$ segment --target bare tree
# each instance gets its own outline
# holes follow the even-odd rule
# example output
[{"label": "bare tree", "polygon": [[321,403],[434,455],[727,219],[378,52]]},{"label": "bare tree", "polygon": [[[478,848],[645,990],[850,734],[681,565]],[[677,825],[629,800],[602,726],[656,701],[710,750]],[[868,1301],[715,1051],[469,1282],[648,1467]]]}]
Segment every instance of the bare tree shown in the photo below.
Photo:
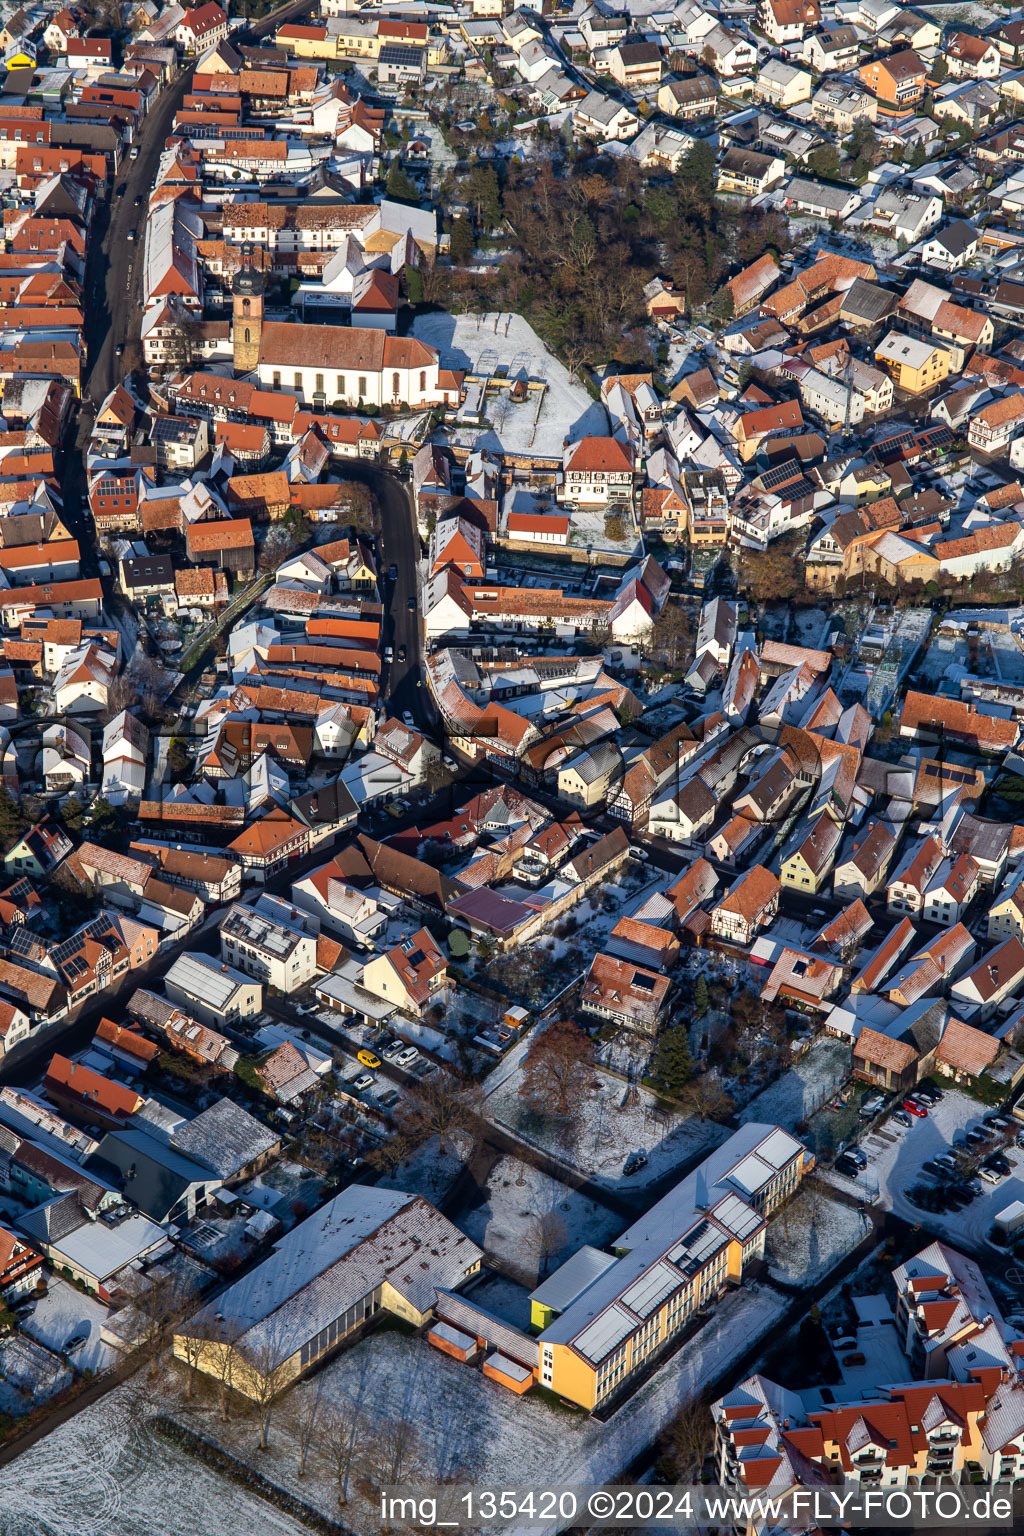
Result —
[{"label": "bare tree", "polygon": [[532,1217],[528,1230],[528,1239],[531,1249],[536,1253],[538,1280],[543,1279],[550,1261],[565,1247],[567,1240],[567,1231],[566,1224],[561,1214],[555,1209],[537,1211]]},{"label": "bare tree", "polygon": [[570,1115],[578,1106],[593,1077],[595,1051],[592,1039],[571,1020],[560,1020],[553,1023],[534,1037],[524,1059],[520,1095],[537,1109],[552,1111],[563,1116]]},{"label": "bare tree", "polygon": [[190,1400],[194,1394],[194,1389],[210,1344],[211,1332],[208,1326],[197,1318],[189,1322],[186,1327],[176,1335],[179,1353],[178,1358],[182,1359],[186,1367],[186,1398]]},{"label": "bare tree", "polygon": [[291,1415],[298,1447],[298,1476],[302,1479],[306,1474],[308,1455],[318,1428],[322,1410],[322,1380],[317,1383],[316,1390],[305,1393],[296,1397],[294,1393],[291,1400]]},{"label": "bare tree", "polygon": [[363,1415],[359,1408],[350,1404],[332,1404],[319,1416],[318,1445],[336,1481],[338,1502],[343,1505],[347,1502],[349,1480],[355,1459],[357,1439],[364,1426]]},{"label": "bare tree", "polygon": [[680,1408],[663,1433],[660,1444],[660,1461],[672,1481],[682,1483],[690,1482],[699,1478],[705,1458],[712,1445],[712,1422],[707,1403],[699,1398]]},{"label": "bare tree", "polygon": [[269,1431],[274,1404],[285,1383],[280,1362],[281,1352],[278,1337],[272,1337],[247,1348],[244,1353],[239,1352],[233,1379],[238,1388],[252,1404],[259,1426],[261,1451],[269,1449]]},{"label": "bare tree", "polygon": [[143,1285],[132,1299],[132,1307],[137,1323],[137,1343],[149,1362],[147,1375],[151,1381],[158,1373],[159,1358],[168,1340],[173,1323],[178,1315],[179,1297],[167,1278]]},{"label": "bare tree", "polygon": [[376,1484],[381,1487],[399,1483],[406,1469],[414,1459],[419,1448],[419,1436],[415,1421],[401,1412],[379,1418],[372,1426],[367,1449],[367,1468]]},{"label": "bare tree", "polygon": [[693,1079],[685,1086],[679,1100],[688,1112],[703,1120],[725,1118],[733,1109],[733,1100],[712,1075],[706,1073]]},{"label": "bare tree", "polygon": [[396,1115],[396,1129],[413,1147],[437,1136],[440,1154],[444,1154],[452,1137],[460,1132],[473,1135],[479,1124],[483,1094],[477,1084],[463,1081],[450,1071],[440,1069],[406,1094],[401,1109]]}]

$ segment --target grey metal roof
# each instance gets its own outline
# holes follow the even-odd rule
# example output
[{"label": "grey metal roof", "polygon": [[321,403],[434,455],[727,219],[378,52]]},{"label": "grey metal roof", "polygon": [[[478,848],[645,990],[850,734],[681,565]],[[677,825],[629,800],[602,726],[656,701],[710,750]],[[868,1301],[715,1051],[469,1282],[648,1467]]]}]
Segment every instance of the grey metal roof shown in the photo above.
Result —
[{"label": "grey metal roof", "polygon": [[615,1257],[589,1245],[584,1245],[531,1293],[530,1300],[559,1313],[564,1310],[592,1283],[617,1262]]}]

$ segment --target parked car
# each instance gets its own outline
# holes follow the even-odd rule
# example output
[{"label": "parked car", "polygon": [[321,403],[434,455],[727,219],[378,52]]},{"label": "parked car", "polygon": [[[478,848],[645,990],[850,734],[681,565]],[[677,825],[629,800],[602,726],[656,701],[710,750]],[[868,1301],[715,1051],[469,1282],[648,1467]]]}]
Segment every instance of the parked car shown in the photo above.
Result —
[{"label": "parked car", "polygon": [[88,1342],[88,1333],[74,1332],[66,1341],[64,1347],[64,1352],[69,1355],[81,1349]]},{"label": "parked car", "polygon": [[357,1057],[360,1062],[369,1067],[378,1068],[381,1066],[381,1059],[373,1052],[368,1049],[364,1048],[357,1051]]},{"label": "parked car", "polygon": [[397,579],[398,573],[398,568],[396,563],[392,562],[389,566],[388,575],[389,580],[394,581]]},{"label": "parked car", "polygon": [[415,595],[410,595],[407,601],[407,606],[410,611],[415,611],[417,606],[417,600]]},{"label": "parked car", "polygon": [[921,1171],[930,1177],[940,1180],[945,1180],[952,1177],[952,1170],[940,1164],[935,1160],[930,1160],[922,1164]]},{"label": "parked car", "polygon": [[402,720],[405,725],[410,728],[415,728],[415,721],[411,711],[404,711],[402,714]]},{"label": "parked car", "polygon": [[1006,1177],[1010,1176],[1012,1169],[1011,1165],[1007,1159],[1000,1154],[994,1153],[985,1160],[985,1166],[991,1167],[1003,1176]]},{"label": "parked car", "polygon": [[938,1088],[932,1084],[927,1083],[919,1086],[917,1090],[917,1096],[923,1099],[930,1104],[941,1102],[944,1096],[943,1092]]},{"label": "parked car", "polygon": [[628,1176],[639,1171],[647,1165],[648,1159],[646,1153],[640,1150],[635,1150],[630,1152],[625,1161],[623,1167],[623,1175]]},{"label": "parked car", "polygon": [[634,846],[629,849],[629,857],[642,862],[648,861],[650,857],[646,849],[638,846]]},{"label": "parked car", "polygon": [[384,654],[384,660],[388,663],[392,662],[394,657],[393,647],[389,645],[385,647]]},{"label": "parked car", "polygon": [[834,1166],[837,1172],[843,1176],[855,1181],[860,1174],[860,1169],[857,1164],[843,1154],[835,1159]]},{"label": "parked car", "polygon": [[857,1146],[851,1146],[846,1148],[843,1155],[856,1164],[859,1168],[863,1169],[867,1167],[868,1160],[867,1157],[861,1148]]},{"label": "parked car", "polygon": [[413,1046],[406,1046],[395,1059],[398,1064],[404,1067],[409,1067],[419,1056],[419,1050]]},{"label": "parked car", "polygon": [[401,1054],[404,1048],[403,1042],[397,1040],[391,1040],[381,1045],[381,1055],[385,1060],[392,1061]]},{"label": "parked car", "polygon": [[127,233],[127,243],[134,243],[136,239],[136,232],[134,229],[130,229]]},{"label": "parked car", "polygon": [[884,1108],[886,1100],[883,1095],[874,1094],[867,1097],[863,1100],[860,1106],[859,1112],[862,1116],[869,1117],[874,1115],[879,1112]]},{"label": "parked car", "polygon": [[892,1118],[896,1123],[909,1128],[913,1122],[911,1116],[900,1107],[893,1111]]},{"label": "parked car", "polygon": [[980,1170],[980,1175],[981,1179],[991,1184],[998,1184],[1004,1176],[991,1166],[983,1166]]},{"label": "parked car", "polygon": [[371,1073],[365,1072],[360,1074],[352,1081],[352,1085],[357,1091],[362,1092],[372,1087],[375,1081],[374,1077]]},{"label": "parked car", "polygon": [[404,663],[407,658],[407,647],[403,644],[398,647],[397,656],[399,662]]},{"label": "parked car", "polygon": [[903,1102],[902,1107],[912,1115],[921,1118],[927,1118],[928,1112],[925,1106],[908,1097]]}]

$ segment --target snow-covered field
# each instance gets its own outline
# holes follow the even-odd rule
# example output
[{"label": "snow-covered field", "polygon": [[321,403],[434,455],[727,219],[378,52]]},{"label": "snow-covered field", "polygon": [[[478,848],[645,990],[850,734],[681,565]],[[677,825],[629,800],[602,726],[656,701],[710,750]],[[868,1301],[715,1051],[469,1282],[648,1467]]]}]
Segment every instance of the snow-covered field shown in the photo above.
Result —
[{"label": "snow-covered field", "polygon": [[881,1128],[866,1135],[860,1143],[869,1163],[856,1181],[843,1178],[827,1165],[819,1170],[824,1177],[848,1193],[855,1190],[877,1198],[877,1203],[910,1221],[969,1249],[988,1248],[988,1234],[996,1214],[1015,1200],[1024,1199],[1024,1152],[1010,1147],[1005,1153],[1013,1168],[1013,1174],[996,1185],[982,1184],[984,1193],[961,1211],[936,1214],[917,1208],[905,1195],[909,1187],[930,1182],[920,1171],[923,1163],[961,1143],[965,1129],[980,1123],[985,1109],[975,1100],[953,1088],[945,1088],[943,1101],[930,1110],[926,1119],[916,1119],[908,1130],[889,1120]]},{"label": "snow-covered field", "polygon": [[83,1293],[62,1278],[52,1278],[49,1283],[48,1294],[37,1301],[35,1308],[23,1325],[26,1333],[58,1353],[73,1335],[87,1334],[87,1342],[70,1357],[76,1369],[99,1371],[111,1363],[115,1352],[100,1339],[100,1329],[110,1312],[109,1308],[96,1299]]},{"label": "snow-covered field", "polygon": [[200,1536],[309,1536],[307,1527],[281,1514],[272,1506],[171,1447],[148,1430],[146,1420],[159,1409],[138,1378],[78,1414],[5,1467],[0,1478],[0,1531],[5,1536]]},{"label": "snow-covered field", "polygon": [[[487,1116],[525,1141],[536,1145],[571,1167],[610,1186],[643,1187],[685,1161],[722,1143],[729,1131],[714,1122],[661,1113],[653,1095],[642,1087],[634,1088],[627,1103],[627,1086],[622,1080],[600,1071],[594,1075],[598,1085],[588,1096],[576,1142],[568,1144],[560,1137],[558,1126],[534,1114],[519,1097],[520,1071],[513,1071],[487,1100]],[[646,1151],[649,1163],[640,1171],[625,1178],[622,1166],[631,1151]]]},{"label": "snow-covered field", "polygon": [[495,424],[492,428],[456,427],[457,439],[499,446],[511,452],[533,451],[561,456],[564,438],[576,441],[588,435],[605,435],[609,429],[606,409],[591,399],[583,385],[572,378],[523,317],[503,312],[478,316],[437,313],[417,316],[412,334],[441,352],[441,366],[491,374],[503,366],[510,380],[522,372],[533,379],[543,379],[547,387],[536,424],[536,397],[533,391],[523,404],[511,404],[506,391],[488,401],[488,416]]},{"label": "snow-covered field", "polygon": [[830,1097],[847,1073],[849,1062],[849,1045],[836,1037],[822,1035],[817,1038],[802,1057],[778,1079],[754,1098],[740,1116],[742,1122],[754,1121],[779,1124],[792,1131],[798,1122],[809,1118]]},{"label": "snow-covered field", "polygon": [[585,1243],[601,1246],[623,1229],[623,1219],[529,1164],[510,1156],[497,1160],[488,1177],[484,1198],[476,1207],[461,1214],[459,1225],[473,1241],[534,1284],[545,1274]]},{"label": "snow-covered field", "polygon": [[813,1283],[822,1277],[864,1238],[870,1224],[867,1217],[853,1208],[805,1187],[771,1224],[766,1241],[766,1259],[773,1277],[790,1284]]}]

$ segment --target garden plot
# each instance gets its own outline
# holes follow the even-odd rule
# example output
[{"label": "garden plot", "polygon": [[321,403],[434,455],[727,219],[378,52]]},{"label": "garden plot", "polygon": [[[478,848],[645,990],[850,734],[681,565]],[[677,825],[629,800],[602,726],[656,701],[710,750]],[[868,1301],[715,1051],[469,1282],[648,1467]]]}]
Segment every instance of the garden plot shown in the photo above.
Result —
[{"label": "garden plot", "polygon": [[870,1223],[865,1215],[849,1206],[829,1198],[813,1188],[805,1186],[774,1220],[768,1230],[765,1256],[773,1278],[788,1284],[813,1284],[840,1262],[867,1234]]},{"label": "garden plot", "polygon": [[159,1408],[139,1377],[72,1417],[5,1467],[0,1482],[0,1530],[7,1536],[198,1536],[240,1536],[308,1536],[308,1528],[156,1437],[146,1423]]},{"label": "garden plot", "polygon": [[[578,1122],[575,1140],[566,1141],[563,1127],[552,1119],[535,1113],[519,1096],[520,1070],[510,1072],[487,1101],[487,1116],[519,1138],[552,1155],[569,1166],[609,1186],[642,1187],[722,1143],[729,1131],[714,1122],[661,1111],[655,1096],[643,1087],[629,1087],[617,1078],[598,1070]],[[640,1149],[647,1154],[647,1166],[626,1178],[622,1168],[629,1154]]]},{"label": "garden plot", "polygon": [[890,1120],[866,1135],[860,1144],[869,1162],[856,1180],[846,1179],[829,1166],[820,1169],[821,1175],[847,1194],[857,1194],[966,1249],[995,1251],[987,1240],[996,1214],[1014,1201],[1024,1199],[1024,1152],[1011,1147],[1006,1153],[1014,1172],[995,1186],[982,1182],[983,1193],[960,1212],[933,1213],[918,1208],[906,1197],[907,1188],[931,1182],[921,1172],[922,1164],[962,1143],[964,1130],[980,1122],[985,1107],[965,1094],[948,1087],[941,1103],[929,1109],[927,1118],[916,1118],[909,1130]]},{"label": "garden plot", "polygon": [[19,1416],[68,1386],[73,1379],[71,1371],[48,1349],[21,1333],[16,1333],[0,1341],[0,1411]]},{"label": "garden plot", "polygon": [[799,1124],[808,1120],[834,1094],[846,1075],[849,1062],[849,1045],[836,1037],[822,1035],[814,1041],[803,1056],[776,1081],[756,1096],[741,1114],[741,1122],[751,1121],[778,1124],[791,1131]]},{"label": "garden plot", "polygon": [[459,1226],[477,1244],[534,1286],[584,1243],[602,1246],[623,1229],[623,1218],[520,1159],[505,1156],[492,1166],[480,1204],[460,1213]]},{"label": "garden plot", "polygon": [[23,1323],[23,1332],[58,1353],[62,1352],[68,1340],[77,1335],[86,1335],[86,1343],[69,1357],[76,1370],[100,1371],[114,1360],[114,1351],[100,1338],[100,1329],[112,1310],[95,1298],[84,1293],[62,1278],[52,1278],[49,1283],[48,1294],[38,1299],[34,1310]]}]

